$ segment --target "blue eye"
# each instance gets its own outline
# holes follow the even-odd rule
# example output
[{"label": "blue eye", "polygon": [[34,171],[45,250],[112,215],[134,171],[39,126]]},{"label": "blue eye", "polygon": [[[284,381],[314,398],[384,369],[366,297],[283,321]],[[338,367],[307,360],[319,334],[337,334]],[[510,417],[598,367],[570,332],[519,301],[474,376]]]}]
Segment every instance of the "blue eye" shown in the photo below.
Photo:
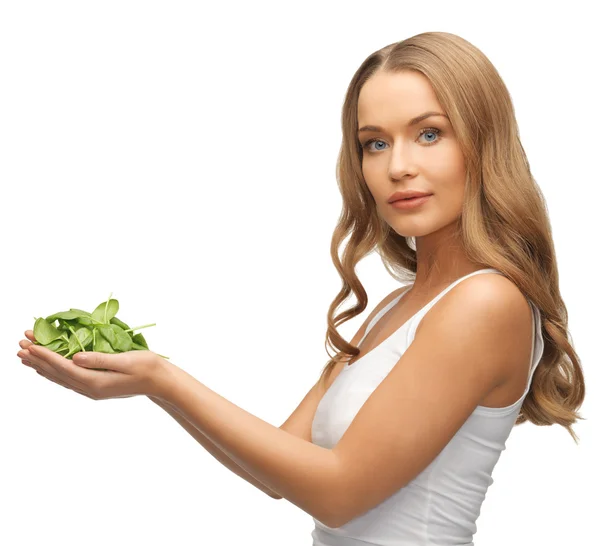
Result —
[{"label": "blue eye", "polygon": [[[418,139],[425,134],[433,134],[439,137],[432,141],[427,141],[424,145],[429,146],[436,144],[441,138],[440,136],[441,130],[432,127],[430,128],[425,128],[420,131]],[[374,138],[365,142],[364,145],[361,145],[361,148],[366,149],[370,152],[373,151],[369,147],[371,143],[378,142],[385,142],[380,139]],[[376,151],[382,151],[380,149]]]}]

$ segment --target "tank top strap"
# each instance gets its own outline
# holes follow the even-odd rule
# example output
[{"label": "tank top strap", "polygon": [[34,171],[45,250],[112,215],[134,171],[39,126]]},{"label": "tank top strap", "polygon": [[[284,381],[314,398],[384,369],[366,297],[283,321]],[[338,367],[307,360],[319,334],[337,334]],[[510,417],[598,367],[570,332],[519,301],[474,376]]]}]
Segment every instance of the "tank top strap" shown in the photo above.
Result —
[{"label": "tank top strap", "polygon": [[414,339],[414,336],[417,328],[422,319],[429,310],[448,292],[455,286],[464,280],[475,275],[485,273],[494,273],[502,275],[504,274],[500,271],[493,268],[488,268],[475,271],[463,276],[456,280],[446,288],[412,317],[407,334],[407,341],[410,345]]},{"label": "tank top strap", "polygon": [[368,324],[364,334],[361,339],[356,346],[360,346],[370,331],[375,325],[390,309],[396,305],[396,304],[408,290],[409,284],[401,293],[392,300],[379,311]]}]

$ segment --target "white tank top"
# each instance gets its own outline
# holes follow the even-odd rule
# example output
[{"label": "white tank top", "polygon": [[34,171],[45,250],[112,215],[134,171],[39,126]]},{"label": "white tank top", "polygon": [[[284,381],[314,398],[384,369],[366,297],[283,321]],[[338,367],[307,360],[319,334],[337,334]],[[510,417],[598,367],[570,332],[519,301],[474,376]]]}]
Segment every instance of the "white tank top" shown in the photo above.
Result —
[{"label": "white tank top", "polygon": [[[532,326],[534,330],[529,377],[526,390],[517,401],[509,406],[498,408],[478,406],[436,458],[414,479],[378,505],[339,528],[331,528],[314,518],[313,546],[441,546],[450,545],[473,546],[473,536],[477,531],[476,523],[487,489],[493,482],[492,473],[518,416],[520,408],[529,390],[533,374],[542,357],[543,341],[539,309],[528,300],[532,311]],[[481,269],[458,279],[439,294],[383,342],[351,365],[346,364],[319,403],[312,425],[312,442],[329,450],[335,446],[367,399],[391,370],[414,339],[416,328],[427,311],[454,286],[474,274],[492,273],[503,274],[495,269]],[[406,290],[379,311],[369,324],[359,345],[379,319],[401,299]]]}]

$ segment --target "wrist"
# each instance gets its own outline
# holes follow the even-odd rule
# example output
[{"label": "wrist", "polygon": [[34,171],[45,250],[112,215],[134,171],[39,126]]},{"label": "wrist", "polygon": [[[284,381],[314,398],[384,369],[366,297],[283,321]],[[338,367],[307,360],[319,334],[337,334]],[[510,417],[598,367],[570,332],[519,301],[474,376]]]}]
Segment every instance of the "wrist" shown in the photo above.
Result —
[{"label": "wrist", "polygon": [[156,355],[157,358],[153,367],[152,380],[152,391],[147,396],[156,403],[169,403],[167,399],[169,389],[169,385],[172,379],[174,369],[177,367],[172,363]]}]

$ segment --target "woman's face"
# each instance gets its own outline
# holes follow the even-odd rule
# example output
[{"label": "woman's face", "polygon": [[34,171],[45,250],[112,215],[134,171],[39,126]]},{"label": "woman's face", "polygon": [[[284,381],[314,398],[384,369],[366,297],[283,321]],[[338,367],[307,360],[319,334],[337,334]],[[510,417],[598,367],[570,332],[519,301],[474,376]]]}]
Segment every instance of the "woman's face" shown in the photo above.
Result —
[{"label": "woman's face", "polygon": [[[410,120],[427,112],[445,114],[427,78],[419,72],[405,71],[401,73],[378,72],[366,82],[360,92],[358,102],[358,138],[363,149],[362,170],[365,181],[375,201],[379,214],[398,235],[422,237],[456,223],[462,211],[466,176],[464,159],[448,118],[443,116],[430,116],[410,126]],[[389,196],[400,190],[417,190],[432,194],[423,204],[415,208],[405,210],[396,208],[388,203]],[[360,130],[367,126],[378,126],[377,131],[372,128]]]}]

